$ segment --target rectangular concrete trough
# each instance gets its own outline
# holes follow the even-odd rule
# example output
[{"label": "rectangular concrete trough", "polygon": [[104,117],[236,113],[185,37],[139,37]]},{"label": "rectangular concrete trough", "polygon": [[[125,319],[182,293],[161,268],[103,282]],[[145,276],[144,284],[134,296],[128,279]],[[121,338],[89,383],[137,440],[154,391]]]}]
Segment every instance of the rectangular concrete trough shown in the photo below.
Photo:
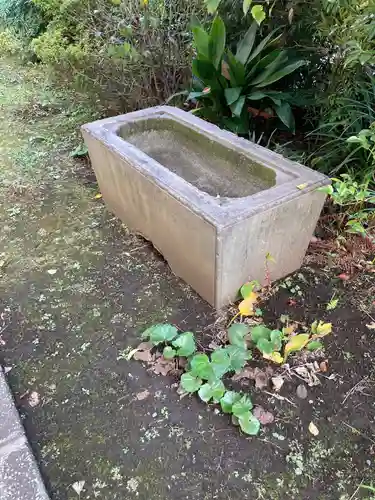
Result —
[{"label": "rectangular concrete trough", "polygon": [[301,264],[326,196],[316,189],[331,182],[327,177],[215,126],[177,108],[161,106],[87,124],[82,127],[84,137],[103,197],[109,209],[131,228],[152,242],[165,258],[173,271],[187,282],[212,305],[219,308],[233,300],[242,284],[250,279],[265,280],[265,255],[270,252],[276,263],[270,263],[271,280],[278,279],[296,270]]}]

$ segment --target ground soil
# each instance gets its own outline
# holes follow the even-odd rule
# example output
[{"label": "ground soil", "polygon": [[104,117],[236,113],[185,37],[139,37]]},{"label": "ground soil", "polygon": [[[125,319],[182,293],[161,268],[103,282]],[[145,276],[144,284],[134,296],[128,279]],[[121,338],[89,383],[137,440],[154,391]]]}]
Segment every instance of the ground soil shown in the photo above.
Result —
[{"label": "ground soil", "polygon": [[[102,201],[94,197],[99,191],[85,162],[72,159],[68,154],[79,144],[79,124],[97,118],[97,114],[67,91],[61,92],[48,85],[39,67],[21,67],[13,60],[0,61],[0,329],[1,357],[30,441],[53,500],[65,500],[79,498],[72,485],[84,480],[80,499],[173,500],[185,499],[348,500],[367,497],[358,485],[375,482],[375,366],[375,330],[368,328],[375,319],[374,273],[361,271],[347,282],[337,277],[341,270],[309,265],[277,285],[269,299],[261,304],[266,324],[278,325],[282,314],[308,325],[317,318],[333,323],[333,334],[324,340],[329,370],[319,375],[320,385],[309,388],[306,400],[295,396],[300,379],[288,376],[280,392],[282,400],[248,385],[254,403],[261,404],[275,415],[275,423],[263,427],[259,437],[246,437],[214,406],[206,406],[194,397],[178,398],[175,378],[154,375],[140,362],[124,359],[129,348],[137,345],[143,328],[158,321],[169,321],[184,329],[196,330],[204,346],[218,334],[213,310],[170,271],[167,264],[147,242],[134,235],[106,210]],[[334,293],[339,300],[337,308],[328,312],[325,307]],[[316,438],[307,430],[311,421],[319,428]],[[140,402],[136,395],[148,389],[150,395]]]}]

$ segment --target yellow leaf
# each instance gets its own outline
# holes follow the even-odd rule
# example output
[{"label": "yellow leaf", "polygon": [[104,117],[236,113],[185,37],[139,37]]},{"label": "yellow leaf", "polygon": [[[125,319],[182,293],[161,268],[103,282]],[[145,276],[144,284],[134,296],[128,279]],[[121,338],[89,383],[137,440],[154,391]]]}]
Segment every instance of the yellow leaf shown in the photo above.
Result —
[{"label": "yellow leaf", "polygon": [[101,199],[103,195],[100,193],[99,193],[95,195],[94,199],[97,199],[95,200]]},{"label": "yellow leaf", "polygon": [[266,257],[266,261],[269,262],[276,263],[276,262],[273,256],[268,252],[267,251]]},{"label": "yellow leaf", "polygon": [[285,346],[284,355],[284,361],[290,353],[293,352],[302,350],[306,345],[309,342],[310,338],[309,334],[301,334],[291,337],[291,338]]},{"label": "yellow leaf", "polygon": [[319,338],[327,335],[331,333],[332,331],[332,324],[330,323],[324,323],[323,321],[319,321],[319,324],[317,321],[313,321],[315,322],[311,325],[311,331],[313,340],[314,339]]},{"label": "yellow leaf", "polygon": [[306,183],[305,183],[295,186],[300,190],[306,189],[305,188],[309,185]]},{"label": "yellow leaf", "polygon": [[295,330],[295,326],[297,325],[291,325],[287,327],[285,327],[282,329],[282,333],[286,336],[290,336]]},{"label": "yellow leaf", "polygon": [[280,353],[275,351],[270,354],[263,354],[263,356],[264,358],[272,361],[278,364],[282,364],[284,362],[284,358],[282,357]]},{"label": "yellow leaf", "polygon": [[239,309],[240,314],[244,316],[250,316],[254,314],[254,305],[258,298],[258,294],[254,293],[256,292],[251,292],[248,297],[241,302],[240,303],[238,307]]}]

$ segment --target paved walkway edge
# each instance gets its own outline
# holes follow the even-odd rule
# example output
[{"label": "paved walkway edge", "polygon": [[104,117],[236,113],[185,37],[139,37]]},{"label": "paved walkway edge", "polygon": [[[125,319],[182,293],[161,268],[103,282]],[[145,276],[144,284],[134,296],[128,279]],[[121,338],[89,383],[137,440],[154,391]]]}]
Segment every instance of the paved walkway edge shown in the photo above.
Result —
[{"label": "paved walkway edge", "polygon": [[11,393],[7,384],[3,370],[0,365],[0,500],[48,500],[48,496],[37,465],[34,457],[27,440],[24,429],[22,424]]}]

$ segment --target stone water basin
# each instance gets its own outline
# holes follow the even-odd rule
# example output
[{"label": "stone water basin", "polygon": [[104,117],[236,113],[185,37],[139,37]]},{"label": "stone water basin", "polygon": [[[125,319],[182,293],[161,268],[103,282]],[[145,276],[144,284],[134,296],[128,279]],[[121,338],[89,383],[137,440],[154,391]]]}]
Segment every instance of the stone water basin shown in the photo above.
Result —
[{"label": "stone water basin", "polygon": [[250,279],[264,282],[266,253],[271,254],[275,262],[268,264],[272,281],[295,271],[300,267],[325,199],[325,194],[316,189],[331,182],[327,177],[213,125],[177,108],[160,106],[83,125],[82,129],[103,198],[108,208],[133,230],[141,234],[159,250],[175,273],[187,282],[214,307],[220,308],[235,299],[241,285]]}]

